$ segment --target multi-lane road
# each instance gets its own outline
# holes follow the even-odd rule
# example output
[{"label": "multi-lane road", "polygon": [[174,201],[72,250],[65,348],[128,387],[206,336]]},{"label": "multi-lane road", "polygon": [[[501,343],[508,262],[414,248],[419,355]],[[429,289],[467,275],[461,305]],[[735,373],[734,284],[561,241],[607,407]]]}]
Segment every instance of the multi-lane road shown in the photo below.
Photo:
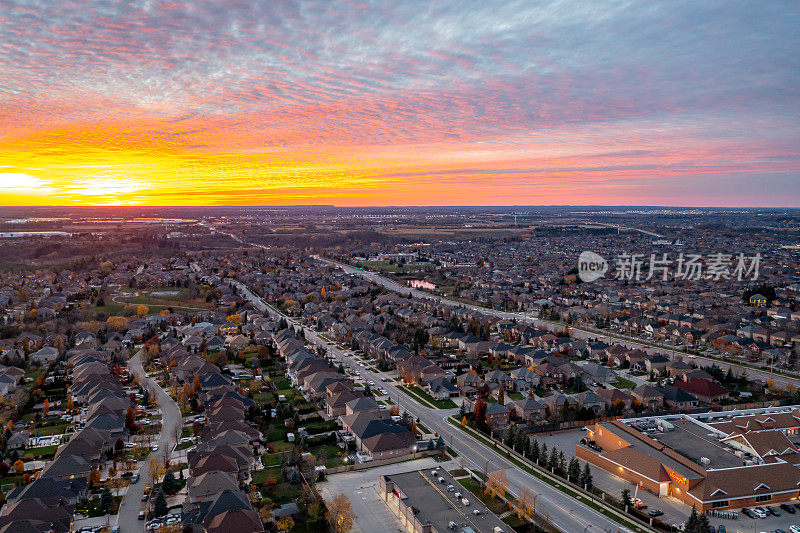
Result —
[{"label": "multi-lane road", "polygon": [[[559,529],[566,532],[615,532],[628,530],[591,508],[586,506],[535,477],[523,471],[504,457],[478,440],[450,424],[446,419],[457,411],[434,409],[423,406],[401,391],[390,381],[382,381],[389,374],[371,371],[369,364],[359,365],[355,354],[325,339],[309,328],[304,328],[306,340],[327,349],[328,355],[343,362],[348,366],[361,372],[361,378],[367,382],[371,381],[387,390],[391,398],[400,408],[419,420],[429,431],[437,433],[443,437],[446,443],[476,470],[490,472],[505,468],[509,482],[508,489],[514,496],[524,487],[529,487],[536,493],[536,513],[546,518]],[[274,318],[284,317],[297,327],[304,327],[297,321],[279,313],[242,284],[234,281],[233,285],[238,289],[240,294],[260,310],[269,314]]]},{"label": "multi-lane road", "polygon": [[[347,265],[318,256],[313,256],[317,259],[328,264],[339,266],[348,274],[360,276],[386,288],[404,294],[411,294],[416,297],[434,300],[444,304],[463,307],[501,318],[530,323],[538,327],[554,331],[564,331],[565,326],[541,320],[522,313],[502,311],[464,303],[441,296],[403,286],[374,272]],[[796,387],[800,385],[800,378],[793,377],[700,356],[696,356],[691,360],[698,364],[714,364],[726,371],[729,367],[737,374],[743,371],[749,379],[765,381],[771,379],[779,386],[790,385]],[[673,358],[678,355],[688,358],[686,354],[663,348],[641,343],[617,336],[610,332],[602,333],[570,326],[569,333],[573,338],[582,339],[595,338],[608,339],[630,348],[637,348],[645,351],[650,354],[658,353],[668,357]]]}]

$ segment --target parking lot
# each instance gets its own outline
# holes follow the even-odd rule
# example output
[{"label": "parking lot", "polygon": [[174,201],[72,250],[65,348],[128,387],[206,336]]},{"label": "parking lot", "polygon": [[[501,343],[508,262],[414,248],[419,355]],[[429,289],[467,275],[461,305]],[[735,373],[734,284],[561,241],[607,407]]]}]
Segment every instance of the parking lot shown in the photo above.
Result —
[{"label": "parking lot", "polygon": [[330,500],[335,494],[344,493],[351,501],[353,511],[357,516],[351,532],[358,533],[396,533],[405,531],[400,522],[385,503],[378,497],[377,484],[380,476],[436,467],[455,468],[447,463],[438,463],[429,457],[412,461],[408,461],[359,471],[332,474],[328,476],[326,481],[317,485],[325,500]]},{"label": "parking lot", "polygon": [[[647,510],[657,509],[665,513],[658,518],[668,524],[676,525],[685,523],[691,511],[689,506],[672,497],[660,498],[656,495],[642,490],[637,492],[636,485],[614,475],[598,467],[590,465],[595,486],[618,499],[623,489],[628,487],[632,496],[641,499],[647,506]],[[717,531],[720,525],[724,526],[727,533],[744,532],[772,532],[779,530],[790,531],[790,526],[795,525],[800,529],[800,509],[794,515],[775,506],[780,516],[769,515],[765,518],[749,518],[740,512],[738,520],[709,517],[709,522]],[[582,430],[577,429],[550,433],[543,433],[532,435],[541,444],[545,443],[550,450],[554,445],[568,457],[575,454],[575,445],[586,432]]]}]

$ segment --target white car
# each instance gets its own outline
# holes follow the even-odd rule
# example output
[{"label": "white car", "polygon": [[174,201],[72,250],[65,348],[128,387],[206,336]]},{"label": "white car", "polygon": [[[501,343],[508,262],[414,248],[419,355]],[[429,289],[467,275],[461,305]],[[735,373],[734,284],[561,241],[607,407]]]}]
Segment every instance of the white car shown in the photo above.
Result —
[{"label": "white car", "polygon": [[158,450],[160,445],[156,444],[152,446],[152,451],[154,451],[154,452]]},{"label": "white car", "polygon": [[375,385],[374,381],[370,380],[369,383],[370,386],[374,386]]},{"label": "white car", "polygon": [[800,533],[800,526],[792,525],[789,528],[790,532],[793,533]]}]

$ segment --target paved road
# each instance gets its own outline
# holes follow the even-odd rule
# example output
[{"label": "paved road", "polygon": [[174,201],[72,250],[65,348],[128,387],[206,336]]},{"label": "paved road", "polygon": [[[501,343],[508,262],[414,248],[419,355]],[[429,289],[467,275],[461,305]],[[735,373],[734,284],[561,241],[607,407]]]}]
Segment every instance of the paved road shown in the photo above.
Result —
[{"label": "paved road", "polygon": [[[433,409],[421,405],[390,382],[381,382],[381,378],[389,376],[385,373],[373,372],[367,366],[359,367],[353,353],[328,342],[311,329],[304,327],[306,340],[328,349],[328,354],[346,362],[350,368],[360,370],[362,379],[372,381],[386,389],[392,399],[400,408],[421,421],[431,431],[437,433],[476,470],[489,472],[505,468],[509,481],[508,490],[515,496],[524,485],[536,492],[536,510],[543,516],[547,516],[553,525],[565,532],[602,532],[629,531],[606,517],[520,469],[495,451],[447,422],[446,417],[455,413],[456,409],[447,410]],[[240,293],[260,310],[268,312],[273,317],[282,316],[239,282],[231,281],[233,285],[239,289]],[[285,316],[295,326],[302,326],[298,321]]]},{"label": "paved road", "polygon": [[[341,267],[345,272],[367,279],[383,286],[388,289],[405,294],[411,293],[415,297],[434,300],[444,304],[463,307],[501,318],[527,322],[550,331],[564,331],[565,326],[544,321],[519,312],[506,312],[460,302],[441,296],[403,286],[376,273],[347,265],[317,256],[313,257],[323,262]],[[710,365],[715,364],[726,372],[729,367],[737,374],[743,371],[752,380],[760,380],[765,381],[772,378],[779,386],[791,385],[796,386],[800,385],[800,378],[784,376],[764,370],[760,370],[699,356],[695,356],[691,361],[700,364]],[[681,357],[688,360],[688,355],[668,349],[655,347],[621,338],[611,333],[600,333],[570,326],[569,330],[571,337],[581,339],[596,338],[612,340],[627,347],[641,349],[650,354],[658,353],[670,358]]]},{"label": "paved road", "polygon": [[141,362],[141,350],[129,360],[128,364],[130,372],[142,379],[148,389],[155,395],[157,404],[162,412],[162,431],[157,442],[159,448],[157,452],[153,452],[146,460],[139,463],[140,481],[136,484],[130,486],[120,506],[118,517],[118,523],[121,533],[138,532],[144,531],[145,521],[138,521],[138,514],[143,505],[141,499],[145,485],[151,482],[148,476],[149,461],[152,457],[156,457],[163,462],[166,453],[172,450],[175,445],[182,426],[182,417],[178,406],[172,398],[151,378],[147,378]]}]

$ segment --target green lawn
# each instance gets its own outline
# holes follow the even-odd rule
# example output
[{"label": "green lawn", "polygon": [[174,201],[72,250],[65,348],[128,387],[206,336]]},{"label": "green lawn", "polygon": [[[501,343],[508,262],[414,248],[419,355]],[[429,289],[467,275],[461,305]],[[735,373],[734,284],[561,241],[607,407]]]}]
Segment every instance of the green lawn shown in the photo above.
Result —
[{"label": "green lawn", "polygon": [[443,400],[438,400],[433,398],[426,392],[417,386],[412,386],[411,390],[419,396],[428,402],[434,405],[440,409],[448,409],[457,407],[455,403],[451,399]]},{"label": "green lawn", "polygon": [[280,465],[281,461],[281,454],[274,453],[276,454],[265,454],[261,456],[261,461],[264,466],[275,466]]},{"label": "green lawn", "polygon": [[610,384],[619,389],[632,389],[636,387],[635,383],[631,381],[621,377],[617,377],[616,381]]},{"label": "green lawn", "polygon": [[68,426],[67,422],[51,426],[42,427],[31,429],[31,435],[50,436],[52,435],[63,434]]},{"label": "green lawn", "polygon": [[509,398],[516,401],[524,399],[524,395],[518,392],[512,392],[508,394]]},{"label": "green lawn", "polygon": [[26,449],[24,455],[24,459],[32,459],[48,457],[54,455],[59,445],[51,445],[53,446],[48,446]]}]

